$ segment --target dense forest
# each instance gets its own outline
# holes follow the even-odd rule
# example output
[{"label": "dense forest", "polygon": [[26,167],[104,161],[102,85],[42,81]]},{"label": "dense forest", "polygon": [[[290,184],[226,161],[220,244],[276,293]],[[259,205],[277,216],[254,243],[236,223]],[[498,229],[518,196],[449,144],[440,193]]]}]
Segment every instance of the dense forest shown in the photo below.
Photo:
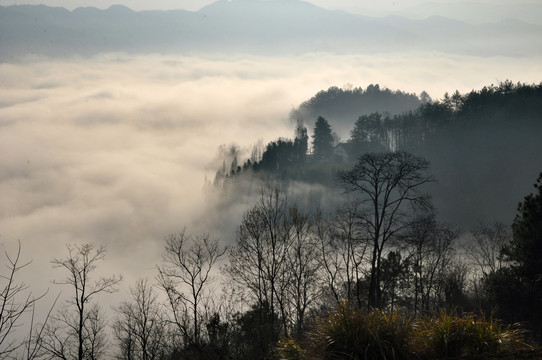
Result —
[{"label": "dense forest", "polygon": [[399,90],[393,91],[386,88],[380,88],[379,84],[370,85],[365,89],[348,85],[343,88],[333,86],[326,90],[322,90],[296,108],[291,111],[290,118],[302,122],[310,122],[320,116],[325,118],[334,125],[334,130],[341,134],[347,134],[350,129],[352,124],[352,120],[361,115],[366,115],[377,112],[392,115],[400,114],[418,108],[421,104],[432,100],[426,92],[422,92],[419,97],[414,94],[405,93]]},{"label": "dense forest", "polygon": [[[100,359],[108,356],[123,359],[433,359],[471,355],[486,356],[504,351],[528,351],[542,342],[542,174],[529,179],[521,186],[527,188],[536,180],[534,193],[523,192],[508,211],[516,216],[508,223],[495,219],[488,221],[471,207],[464,207],[465,214],[477,223],[465,231],[445,216],[443,198],[435,184],[452,187],[450,197],[484,198],[485,186],[494,193],[476,211],[497,207],[506,187],[531,175],[517,173],[514,166],[541,171],[542,85],[504,83],[462,95],[457,92],[439,101],[424,99],[416,109],[398,114],[375,112],[360,115],[353,125],[348,142],[339,142],[325,116],[317,116],[310,138],[305,124],[297,122],[294,139],[280,139],[255,148],[247,161],[233,146],[211,186],[229,201],[253,182],[257,197],[237,222],[234,244],[228,247],[208,233],[192,234],[188,229],[166,236],[154,279],[141,279],[131,285],[131,292],[112,310],[101,308],[98,298],[117,291],[121,276],[100,274],[99,267],[105,259],[106,248],[90,244],[68,245],[66,253],[52,260],[65,295],[47,306],[44,297],[34,296],[19,279],[20,270],[31,265],[20,260],[21,246],[16,254],[6,254],[0,280],[0,358],[51,359]],[[288,186],[294,182],[338,188],[343,195],[336,208],[298,204],[298,199],[289,196]],[[51,309],[44,317],[34,319],[34,309],[37,304]],[[465,204],[457,199],[455,207]]]},{"label": "dense forest", "polygon": [[[336,188],[336,171],[351,167],[360,155],[369,152],[406,151],[423,157],[431,163],[431,171],[437,181],[429,185],[429,191],[442,218],[464,227],[470,227],[481,221],[490,222],[496,220],[509,223],[513,217],[517,199],[529,189],[525,186],[539,173],[542,160],[542,148],[539,140],[542,135],[542,123],[539,115],[542,109],[542,85],[515,84],[508,81],[463,94],[456,91],[450,96],[447,92],[441,101],[432,101],[427,94],[422,94],[418,100],[419,106],[408,111],[393,115],[388,111],[366,112],[359,108],[360,115],[351,118],[349,138],[343,142],[335,135],[333,120],[342,116],[335,106],[324,106],[336,97],[341,105],[356,95],[358,100],[379,98],[381,103],[391,104],[398,98],[400,105],[413,96],[372,85],[365,90],[338,91],[336,87],[322,92],[292,111],[292,121],[300,120],[300,112],[313,114],[314,128],[306,122],[297,122],[294,139],[282,138],[267,144],[255,146],[247,160],[242,162],[240,150],[233,145],[225,154],[223,167],[217,172],[215,183],[220,186],[225,179],[238,178],[234,182],[226,181],[230,191],[236,194],[235,183],[241,183],[240,179],[271,178],[282,181],[284,186],[293,181],[309,184],[322,184],[330,188]],[[330,118],[316,112],[320,110]],[[312,130],[312,139],[307,132]]]}]

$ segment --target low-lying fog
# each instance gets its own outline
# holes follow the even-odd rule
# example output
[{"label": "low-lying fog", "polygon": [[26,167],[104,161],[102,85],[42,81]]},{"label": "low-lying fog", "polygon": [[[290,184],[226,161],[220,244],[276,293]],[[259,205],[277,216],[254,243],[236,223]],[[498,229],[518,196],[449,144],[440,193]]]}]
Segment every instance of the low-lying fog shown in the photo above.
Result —
[{"label": "low-lying fog", "polygon": [[[48,286],[59,292],[50,282],[63,276],[63,272],[51,268],[50,259],[66,256],[65,244],[88,242],[108,245],[106,261],[100,265],[100,272],[123,274],[125,289],[138,277],[154,278],[165,235],[182,230],[185,225],[193,234],[204,230],[209,210],[202,190],[206,176],[212,179],[216,170],[219,145],[235,142],[246,148],[260,139],[266,142],[280,136],[292,138],[294,125],[288,118],[288,111],[320,90],[348,84],[364,87],[372,83],[419,94],[424,89],[434,98],[441,98],[444,92],[465,92],[507,79],[530,83],[542,80],[541,58],[482,58],[427,54],[389,54],[378,56],[341,56],[317,54],[294,58],[230,57],[208,57],[131,56],[120,54],[52,62],[47,60],[28,58],[21,63],[0,63],[0,246],[12,254],[20,240],[24,259],[34,261],[24,272],[25,280],[38,292]],[[231,228],[212,232],[212,237],[224,237],[235,229]]]}]

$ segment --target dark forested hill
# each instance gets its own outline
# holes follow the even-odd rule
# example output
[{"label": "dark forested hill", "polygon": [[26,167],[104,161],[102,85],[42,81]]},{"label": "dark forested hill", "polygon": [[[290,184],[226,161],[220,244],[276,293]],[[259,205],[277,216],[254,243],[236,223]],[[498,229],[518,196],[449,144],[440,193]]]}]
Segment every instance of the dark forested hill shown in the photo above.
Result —
[{"label": "dark forested hill", "polygon": [[[255,155],[242,166],[232,167],[232,171],[219,172],[220,176],[233,179],[227,183],[234,187],[237,178],[272,178],[287,182],[294,180],[299,183],[324,185],[331,189],[335,187],[335,175],[337,170],[351,167],[358,157],[364,153],[403,150],[422,156],[430,161],[432,172],[437,180],[430,188],[436,208],[445,220],[468,228],[479,221],[499,220],[508,223],[512,221],[518,200],[529,190],[530,179],[535,178],[542,168],[542,84],[536,85],[517,84],[507,81],[496,86],[492,85],[466,94],[455,93],[439,101],[429,101],[418,106],[415,110],[391,115],[403,106],[408,107],[421,101],[415,96],[400,92],[380,92],[376,88],[346,92],[335,88],[319,93],[291,113],[303,119],[311,132],[317,117],[323,114],[338,114],[344,106],[350,111],[359,111],[358,120],[350,124],[350,138],[343,142],[332,141],[333,151],[316,156],[314,137],[310,140],[305,127],[298,125],[294,140],[282,139],[269,143],[259,156]],[[364,114],[366,108],[355,102],[356,96],[375,113]],[[331,132],[335,129],[335,122],[324,118]],[[375,94],[385,100],[381,102],[368,100]]]},{"label": "dark forested hill", "polygon": [[411,94],[400,91],[393,91],[376,85],[370,85],[365,89],[359,87],[350,89],[343,89],[336,87],[330,87],[329,89],[320,91],[310,99],[304,102],[297,108],[292,110],[290,114],[291,119],[298,121],[307,122],[314,121],[318,116],[322,116],[332,123],[335,131],[341,134],[347,134],[351,130],[353,121],[361,115],[365,115],[376,112],[385,113],[394,115],[418,108],[422,101],[430,100],[425,92],[419,99],[415,94]]}]

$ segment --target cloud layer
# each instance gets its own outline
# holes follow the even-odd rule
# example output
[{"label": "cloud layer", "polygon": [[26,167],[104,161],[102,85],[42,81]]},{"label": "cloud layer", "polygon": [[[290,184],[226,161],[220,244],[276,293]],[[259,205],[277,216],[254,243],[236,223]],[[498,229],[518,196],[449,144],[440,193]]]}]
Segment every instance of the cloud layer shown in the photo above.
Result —
[{"label": "cloud layer", "polygon": [[[351,84],[364,87],[372,83],[416,93],[426,89],[434,99],[457,89],[462,92],[508,79],[530,83],[542,80],[540,58],[482,58],[410,53],[373,56],[345,56],[318,54],[287,58],[273,58],[230,56],[204,57],[128,56],[121,54],[104,55],[90,59],[73,59],[55,62],[44,59],[28,59],[24,62],[0,65],[0,245],[11,252],[21,240],[24,258],[34,260],[27,274],[32,285],[47,287],[50,281],[61,276],[50,268],[51,258],[65,256],[65,244],[91,242],[108,245],[108,260],[101,271],[125,274],[129,286],[136,277],[154,277],[154,267],[158,262],[164,236],[188,226],[191,232],[202,232],[210,211],[202,190],[205,178],[214,176],[219,145],[236,142],[247,149],[260,138],[265,142],[281,136],[292,137],[294,127],[287,116],[291,108],[329,86]],[[229,229],[215,229],[214,238],[232,233],[233,223]],[[237,211],[242,214],[246,205],[240,205]]]}]

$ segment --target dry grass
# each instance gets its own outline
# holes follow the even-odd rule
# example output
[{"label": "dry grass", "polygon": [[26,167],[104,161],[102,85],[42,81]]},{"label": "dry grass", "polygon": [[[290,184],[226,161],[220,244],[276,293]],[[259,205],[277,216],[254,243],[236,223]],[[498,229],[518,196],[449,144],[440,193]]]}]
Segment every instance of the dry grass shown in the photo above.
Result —
[{"label": "dry grass", "polygon": [[397,313],[388,313],[377,311],[367,313],[351,308],[345,303],[317,323],[302,345],[292,338],[283,339],[277,348],[280,359],[293,360],[362,360],[380,360],[439,359],[466,356],[486,356],[499,353],[533,349],[525,340],[525,332],[517,327],[508,327],[491,318],[469,314],[459,315],[454,312],[442,312],[437,316],[418,319],[414,321]]},{"label": "dry grass", "polygon": [[439,316],[418,320],[413,327],[411,342],[413,350],[422,358],[429,359],[436,359],[469,355],[486,355],[523,348],[529,347],[525,341],[525,331],[517,327],[510,327],[504,326],[491,317],[487,318],[470,314],[458,315],[454,312],[441,312]]}]

